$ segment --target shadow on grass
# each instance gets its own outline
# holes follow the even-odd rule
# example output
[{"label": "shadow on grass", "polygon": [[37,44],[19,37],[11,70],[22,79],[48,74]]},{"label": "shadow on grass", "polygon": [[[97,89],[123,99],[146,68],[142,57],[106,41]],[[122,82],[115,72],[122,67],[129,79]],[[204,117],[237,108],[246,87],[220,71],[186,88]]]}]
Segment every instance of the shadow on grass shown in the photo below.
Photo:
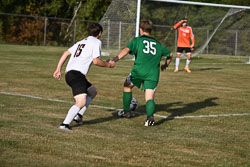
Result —
[{"label": "shadow on grass", "polygon": [[[201,109],[209,107],[217,106],[218,104],[213,101],[219,99],[216,97],[211,97],[213,98],[208,98],[203,101],[199,102],[190,103],[186,104],[183,104],[181,108],[169,109],[168,105],[157,105],[156,109],[156,113],[158,111],[165,111],[171,114],[165,119],[163,119],[161,120],[156,123],[156,125],[159,125],[165,122],[166,121],[172,120],[176,117],[182,116],[189,113],[193,113]],[[179,102],[178,105],[182,104],[182,102]]]},{"label": "shadow on grass", "polygon": [[[189,70],[194,71],[210,71],[221,70],[224,68],[192,68]],[[185,72],[185,70],[181,69],[179,69],[179,72]]]},{"label": "shadow on grass", "polygon": [[224,68],[201,68],[199,69],[194,70],[196,69],[192,70],[194,71],[204,71],[217,70],[222,70]]},{"label": "shadow on grass", "polygon": [[[155,123],[157,124],[154,125],[159,125],[165,122],[165,121],[169,121],[175,119],[175,117],[179,117],[189,113],[193,113],[201,109],[209,107],[217,106],[218,104],[213,101],[219,99],[216,97],[211,97],[213,98],[208,98],[203,101],[190,103],[186,104],[183,104],[183,102],[177,102],[165,104],[156,104],[156,106],[155,113],[164,111],[171,114],[167,116],[167,117]],[[141,106],[140,105],[137,109],[136,116],[145,115],[146,115],[145,109],[145,105]],[[169,109],[172,107],[174,107],[173,109]]]},{"label": "shadow on grass", "polygon": [[87,121],[83,119],[83,124],[77,124],[70,126],[73,127],[78,127],[84,125],[89,125],[94,124],[101,123],[114,120],[119,119],[118,115],[117,117],[117,112],[113,112],[111,116],[103,118],[99,118],[91,120],[87,120]]},{"label": "shadow on grass", "polygon": [[[177,102],[165,104],[156,104],[156,113],[160,111],[164,111],[171,114],[165,119],[163,119],[155,123],[157,124],[154,125],[159,125],[167,121],[175,119],[175,117],[180,116],[182,116],[186,114],[195,112],[201,109],[208,107],[217,106],[218,104],[214,102],[213,101],[219,98],[215,97],[212,97],[214,98],[208,98],[203,101],[199,102],[190,103],[186,104],[183,104],[183,102]],[[112,115],[108,117],[95,119],[86,121],[81,125],[77,124],[70,126],[73,127],[78,127],[84,125],[88,125],[100,123],[114,120],[118,119],[122,119],[121,118],[117,116],[117,111],[114,112],[112,109]],[[137,108],[134,116],[131,118],[129,119],[132,119],[139,116],[146,115],[145,109],[145,105],[142,105]],[[182,106],[179,108],[169,109],[170,107],[174,107],[172,106],[177,106],[175,107]]]}]

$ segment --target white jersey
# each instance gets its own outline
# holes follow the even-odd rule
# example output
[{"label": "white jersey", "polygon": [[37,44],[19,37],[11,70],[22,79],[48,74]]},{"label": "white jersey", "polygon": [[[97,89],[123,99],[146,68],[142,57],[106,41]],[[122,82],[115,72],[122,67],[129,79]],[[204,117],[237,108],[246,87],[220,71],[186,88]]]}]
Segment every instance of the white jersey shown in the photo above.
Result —
[{"label": "white jersey", "polygon": [[86,76],[89,70],[92,63],[92,60],[101,56],[101,41],[95,37],[91,36],[88,37],[80,41],[75,44],[70,48],[68,50],[71,54],[71,56],[68,63],[66,68],[66,72],[73,70],[79,71]]}]

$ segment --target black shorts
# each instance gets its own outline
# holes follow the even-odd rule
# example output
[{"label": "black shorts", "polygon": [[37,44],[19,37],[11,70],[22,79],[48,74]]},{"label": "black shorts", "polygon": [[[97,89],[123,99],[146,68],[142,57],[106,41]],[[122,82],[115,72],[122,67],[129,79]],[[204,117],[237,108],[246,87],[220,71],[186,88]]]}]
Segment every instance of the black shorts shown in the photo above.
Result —
[{"label": "black shorts", "polygon": [[87,93],[87,89],[91,86],[93,85],[86,79],[86,76],[81,73],[82,72],[72,70],[68,72],[67,72],[65,76],[65,79],[67,83],[72,89],[73,96],[75,96],[79,94],[82,94]]},{"label": "black shorts", "polygon": [[182,53],[184,50],[185,52],[186,53],[191,53],[191,48],[185,47],[177,47],[177,52]]}]

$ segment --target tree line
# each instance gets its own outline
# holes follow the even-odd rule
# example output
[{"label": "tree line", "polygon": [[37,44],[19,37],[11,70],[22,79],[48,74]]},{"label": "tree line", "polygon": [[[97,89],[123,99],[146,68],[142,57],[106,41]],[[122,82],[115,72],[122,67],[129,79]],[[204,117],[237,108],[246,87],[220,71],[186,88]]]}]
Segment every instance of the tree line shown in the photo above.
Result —
[{"label": "tree line", "polygon": [[[39,1],[31,0],[0,0],[0,13],[34,16],[31,18],[25,17],[19,18],[11,16],[7,17],[4,15],[0,15],[0,42],[9,42],[34,45],[41,45],[43,40],[44,27],[46,23],[43,18],[65,18],[67,23],[65,24],[51,20],[47,23],[50,30],[45,36],[52,41],[57,40],[56,45],[65,45],[65,37],[72,38],[69,35],[74,24],[73,20],[81,20],[77,24],[77,28],[82,31],[77,35],[79,39],[87,35],[87,28],[88,22],[84,22],[84,20],[93,21],[100,21],[112,1],[113,0],[43,0]],[[172,26],[174,24],[186,15],[190,18],[190,24],[192,27],[199,28],[213,29],[216,24],[221,20],[218,19],[224,16],[228,9],[225,8],[218,10],[214,8],[175,4],[171,3],[163,3],[151,2],[146,0],[142,0],[141,13],[141,18],[150,18],[155,24]],[[250,26],[249,10],[241,13],[235,17],[230,18],[226,20],[222,27],[224,29],[247,30]],[[235,5],[250,6],[250,0],[244,0],[237,1],[233,0],[192,0],[194,1],[211,3],[215,3]],[[166,32],[159,30],[158,36],[166,37]],[[249,42],[247,37],[244,38],[245,42]],[[228,37],[221,35],[222,39]],[[198,32],[195,36],[199,36]]]}]

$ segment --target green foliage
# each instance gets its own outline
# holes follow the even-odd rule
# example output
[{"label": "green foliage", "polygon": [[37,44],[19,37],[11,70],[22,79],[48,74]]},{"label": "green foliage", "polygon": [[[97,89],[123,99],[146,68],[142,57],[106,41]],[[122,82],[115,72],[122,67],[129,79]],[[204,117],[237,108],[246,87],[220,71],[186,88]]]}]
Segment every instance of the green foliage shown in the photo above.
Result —
[{"label": "green foliage", "polygon": [[3,24],[3,23],[0,19],[0,43],[3,39],[3,35],[4,35],[2,30]]},{"label": "green foliage", "polygon": [[90,0],[83,3],[82,8],[81,7],[77,16],[78,29],[80,30],[78,34],[77,40],[79,40],[86,36],[87,36],[87,31],[88,23],[84,21],[87,21],[85,20],[92,21],[98,21],[101,19],[108,7],[111,2],[111,0],[101,1],[94,0]]},{"label": "green foliage", "polygon": [[[214,27],[226,13],[229,9],[225,8],[220,8],[218,11],[216,8],[206,7],[198,7],[187,5],[183,5],[171,3],[162,3],[158,2],[142,1],[141,12],[141,18],[150,18],[155,24],[172,26],[186,15],[190,16],[189,23],[193,28],[204,28],[212,30]],[[58,18],[66,18],[70,20],[72,19],[79,4],[81,0],[43,0],[39,1],[31,0],[0,0],[0,12],[5,13],[23,14],[25,15],[53,17]],[[75,18],[77,27],[76,40],[80,40],[87,35],[87,30],[88,24],[92,21],[100,21],[112,1],[113,0],[84,0]],[[17,25],[17,23],[13,17],[5,16],[7,17],[0,16],[0,22],[5,23],[0,25],[0,39],[7,41],[12,41],[17,40],[16,42],[18,43],[25,38],[24,43],[32,43],[32,41],[36,41],[34,37],[28,35],[27,30],[32,30],[31,34],[32,34],[40,38],[42,31],[41,24],[29,22],[22,25]],[[69,25],[70,21],[54,21],[52,20],[48,22],[48,29],[51,33],[47,35],[48,41],[51,39],[55,40],[55,45],[63,45],[73,43],[73,24],[70,28],[68,32],[66,31]],[[227,29],[235,29],[244,30],[250,26],[250,22],[249,11],[245,11],[238,14],[234,17],[226,19],[225,23],[223,23],[222,28]],[[250,0],[244,0],[238,1],[232,0],[202,0],[198,2],[204,2],[225,4],[246,5],[244,6],[250,5]],[[156,35],[164,38],[167,32],[159,31]],[[200,33],[195,32],[197,39],[201,38]],[[199,44],[203,41],[196,41]],[[32,44],[37,44],[39,42],[35,42]],[[43,20],[44,19],[40,19],[42,24]],[[33,29],[38,28],[37,31]],[[137,4],[131,4],[134,6]],[[28,20],[27,18],[22,20]],[[86,22],[87,19],[90,22]]]},{"label": "green foliage", "polygon": [[24,18],[23,17],[20,21],[18,18],[17,22],[21,21],[24,24],[20,24],[18,23],[13,25],[8,31],[6,36],[6,40],[9,42],[15,42],[20,44],[39,45],[43,42],[43,38],[44,22],[43,22],[40,20],[32,20]]},{"label": "green foliage", "polygon": [[[2,0],[0,3],[0,12],[9,13],[22,14],[36,16],[56,17],[61,18],[72,18],[78,5],[81,0],[44,0],[40,1],[30,0],[23,1],[15,0]],[[24,44],[39,44],[38,39],[42,38],[42,28],[40,22],[42,23],[43,21],[34,22],[30,22],[29,19],[24,19],[21,21],[29,21],[23,25],[17,25],[14,19],[4,18],[0,18],[5,24],[1,26],[0,34],[0,38],[4,39],[8,41],[20,43],[23,41]],[[100,1],[94,0],[90,0],[88,1],[83,1],[82,6],[78,12],[76,18],[79,31],[77,31],[77,40],[78,40],[87,35],[87,28],[88,24],[83,20],[92,20],[99,21],[102,17],[112,0],[104,0]],[[56,30],[61,30],[60,35],[56,34],[57,31],[54,30],[55,34],[48,34],[47,37],[56,36],[59,44],[64,40],[64,37],[68,32],[61,28],[61,24],[57,25],[50,23],[59,28]],[[32,31],[28,34],[27,31]],[[46,39],[49,40],[50,38]],[[42,42],[43,40],[39,41]]]}]

